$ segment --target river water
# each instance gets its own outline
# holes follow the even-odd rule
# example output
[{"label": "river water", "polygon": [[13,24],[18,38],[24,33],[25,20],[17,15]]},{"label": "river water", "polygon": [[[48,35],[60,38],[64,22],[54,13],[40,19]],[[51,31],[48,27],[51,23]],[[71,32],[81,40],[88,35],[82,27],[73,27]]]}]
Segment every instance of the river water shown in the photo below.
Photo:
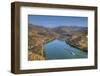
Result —
[{"label": "river water", "polygon": [[82,58],[87,58],[88,56],[87,57],[88,54],[87,53],[82,51],[82,50],[75,48],[66,43],[65,41],[56,39],[44,45],[44,50],[46,58],[46,60],[57,59],[73,59],[77,58],[75,59]]}]

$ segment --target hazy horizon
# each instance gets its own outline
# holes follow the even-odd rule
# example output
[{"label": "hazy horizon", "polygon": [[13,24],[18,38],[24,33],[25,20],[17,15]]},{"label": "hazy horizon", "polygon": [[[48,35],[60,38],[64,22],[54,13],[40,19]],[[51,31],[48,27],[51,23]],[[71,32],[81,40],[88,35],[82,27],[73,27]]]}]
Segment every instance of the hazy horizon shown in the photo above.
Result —
[{"label": "hazy horizon", "polygon": [[67,16],[56,16],[42,15],[28,15],[28,24],[32,24],[41,26],[46,27],[53,28],[63,26],[70,26],[75,27],[73,26],[78,27],[87,27],[88,23],[88,18],[86,17],[81,17]]}]

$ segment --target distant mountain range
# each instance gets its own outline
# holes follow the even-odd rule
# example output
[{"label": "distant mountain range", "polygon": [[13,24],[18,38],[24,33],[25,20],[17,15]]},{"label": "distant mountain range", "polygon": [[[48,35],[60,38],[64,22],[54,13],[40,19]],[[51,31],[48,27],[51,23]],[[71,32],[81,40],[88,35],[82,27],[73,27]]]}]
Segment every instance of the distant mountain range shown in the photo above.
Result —
[{"label": "distant mountain range", "polygon": [[59,33],[60,32],[78,32],[76,31],[80,32],[78,31],[83,32],[88,30],[88,28],[87,27],[83,27],[75,26],[60,26],[52,28],[47,27],[49,28],[45,27],[39,25],[29,24],[28,28],[29,26],[29,30],[33,28],[46,30],[55,32]]}]

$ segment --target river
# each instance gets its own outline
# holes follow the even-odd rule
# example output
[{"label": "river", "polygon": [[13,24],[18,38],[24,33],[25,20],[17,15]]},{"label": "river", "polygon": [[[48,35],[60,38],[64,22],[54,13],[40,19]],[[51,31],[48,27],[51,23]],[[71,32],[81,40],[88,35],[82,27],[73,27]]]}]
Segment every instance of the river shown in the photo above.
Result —
[{"label": "river", "polygon": [[44,46],[44,50],[46,58],[46,60],[59,59],[74,59],[83,58],[87,58],[88,56],[86,55],[89,55],[85,52],[84,52],[81,50],[71,46],[64,41],[62,40],[54,39],[56,40],[54,40],[50,42],[45,44]]}]

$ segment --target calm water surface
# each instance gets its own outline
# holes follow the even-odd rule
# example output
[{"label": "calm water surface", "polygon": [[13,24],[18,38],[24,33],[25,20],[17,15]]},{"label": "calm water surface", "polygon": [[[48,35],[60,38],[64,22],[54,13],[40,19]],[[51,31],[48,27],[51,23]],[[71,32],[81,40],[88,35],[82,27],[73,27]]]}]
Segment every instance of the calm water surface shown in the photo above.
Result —
[{"label": "calm water surface", "polygon": [[54,40],[44,45],[44,50],[46,57],[47,60],[54,59],[68,59],[81,58],[87,58],[87,53],[80,50],[71,46],[64,41],[56,39],[57,40]]}]

